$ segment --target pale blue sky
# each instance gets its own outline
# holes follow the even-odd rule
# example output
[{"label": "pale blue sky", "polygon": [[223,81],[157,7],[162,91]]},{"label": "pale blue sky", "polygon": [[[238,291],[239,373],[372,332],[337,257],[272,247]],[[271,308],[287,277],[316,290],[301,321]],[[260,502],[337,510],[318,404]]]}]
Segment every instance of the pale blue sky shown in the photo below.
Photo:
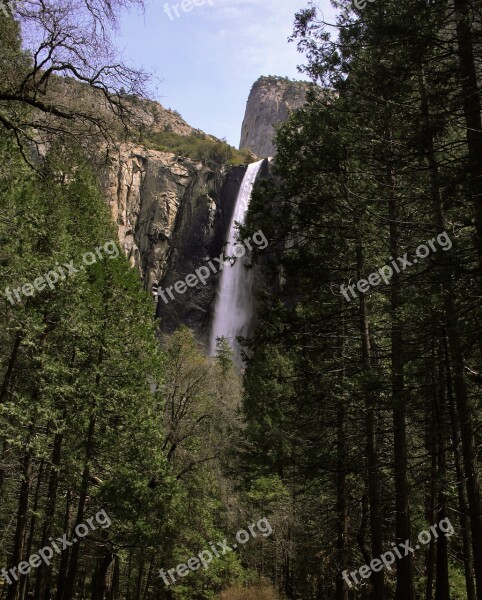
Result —
[{"label": "pale blue sky", "polygon": [[[308,5],[308,0],[203,0],[199,0],[189,13],[178,10],[180,16],[176,17],[171,7],[172,21],[163,9],[165,5],[180,5],[182,0],[146,0],[146,9],[143,15],[131,11],[122,15],[117,43],[124,56],[133,65],[153,71],[160,80],[151,94],[166,107],[178,110],[188,123],[220,138],[226,137],[229,143],[237,147],[247,98],[252,85],[260,75],[279,75],[298,79],[302,78],[296,68],[303,60],[294,43],[288,43],[287,38],[291,34],[295,12]],[[327,20],[333,12],[328,0],[321,0],[319,4]]]}]

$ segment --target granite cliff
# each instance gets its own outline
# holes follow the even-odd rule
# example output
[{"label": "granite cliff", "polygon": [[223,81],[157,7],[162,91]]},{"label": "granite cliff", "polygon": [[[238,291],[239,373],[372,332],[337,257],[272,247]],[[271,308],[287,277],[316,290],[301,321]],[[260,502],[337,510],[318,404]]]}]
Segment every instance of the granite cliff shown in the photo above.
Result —
[{"label": "granite cliff", "polygon": [[[118,231],[119,240],[132,266],[139,271],[147,291],[157,283],[165,289],[207,263],[205,259],[219,256],[226,238],[237,195],[247,166],[233,166],[219,160],[199,159],[152,148],[144,144],[123,142],[111,151],[102,178],[106,196]],[[253,86],[243,127],[242,144],[256,154],[268,156],[275,152],[272,143],[273,125],[286,119],[290,111],[303,103],[307,85],[282,79],[262,78]],[[166,304],[159,299],[157,315],[161,320],[161,331],[171,332],[182,323],[193,329],[201,340],[207,342],[215,300],[218,276],[212,275],[205,286],[199,285]],[[203,138],[215,139],[189,126],[177,112],[166,109],[157,103],[146,101],[134,101],[133,105],[143,129],[149,136],[142,135],[142,139],[156,140],[155,132],[176,134],[184,139]],[[270,166],[266,160],[261,171],[261,176],[269,176]]]},{"label": "granite cliff", "polygon": [[295,81],[279,77],[260,77],[253,86],[249,95],[241,133],[240,148],[246,148],[257,156],[262,157],[274,156],[276,151],[273,142],[276,125],[286,121],[291,111],[301,107],[304,103],[309,84],[305,82]]},{"label": "granite cliff", "polygon": [[[245,167],[235,167],[191,159],[130,144],[122,144],[111,157],[103,178],[106,194],[118,232],[119,240],[132,266],[139,271],[146,289],[159,282],[166,286],[184,277],[206,262],[205,257],[219,255],[223,245],[236,197],[245,171]],[[212,277],[206,286],[194,290],[166,306],[160,303],[158,307],[162,331],[172,331],[182,322],[202,334],[209,319],[215,292],[217,277]]]}]

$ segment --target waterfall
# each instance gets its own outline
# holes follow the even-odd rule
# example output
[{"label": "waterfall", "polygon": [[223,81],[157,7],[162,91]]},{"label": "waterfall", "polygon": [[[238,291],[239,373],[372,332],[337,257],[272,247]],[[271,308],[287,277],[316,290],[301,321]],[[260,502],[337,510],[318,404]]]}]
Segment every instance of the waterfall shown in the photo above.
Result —
[{"label": "waterfall", "polygon": [[[237,336],[248,336],[253,309],[253,270],[245,267],[246,261],[241,258],[236,260],[234,264],[225,263],[223,271],[221,272],[211,334],[210,346],[211,354],[214,355],[216,351],[216,339],[223,336],[228,339],[235,353],[237,363],[241,365],[241,357],[239,345],[236,341]],[[233,256],[237,232],[236,223],[244,224],[245,219],[254,185],[262,163],[262,160],[248,166],[237,197],[232,219],[230,224],[228,242],[225,252],[225,256]]]}]

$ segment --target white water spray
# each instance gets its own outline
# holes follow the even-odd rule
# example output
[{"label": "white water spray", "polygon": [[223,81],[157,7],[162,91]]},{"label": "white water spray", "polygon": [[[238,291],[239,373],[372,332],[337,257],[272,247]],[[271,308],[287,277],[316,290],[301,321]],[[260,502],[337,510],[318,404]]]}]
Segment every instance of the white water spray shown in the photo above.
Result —
[{"label": "white water spray", "polygon": [[[234,265],[225,264],[220,278],[211,335],[210,346],[211,355],[215,355],[217,338],[224,336],[229,342],[234,350],[238,365],[241,361],[240,348],[236,341],[236,336],[247,336],[253,312],[253,270],[245,267],[246,263],[242,258],[235,261]],[[225,250],[225,256],[232,256],[237,233],[236,223],[244,224],[253,188],[263,160],[248,166],[238,194],[229,230],[228,244]]]}]

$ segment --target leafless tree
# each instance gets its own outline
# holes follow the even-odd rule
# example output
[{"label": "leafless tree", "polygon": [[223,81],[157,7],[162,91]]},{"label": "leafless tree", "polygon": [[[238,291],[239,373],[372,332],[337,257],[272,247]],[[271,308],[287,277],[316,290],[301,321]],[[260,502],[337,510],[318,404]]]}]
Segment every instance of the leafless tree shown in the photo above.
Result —
[{"label": "leafless tree", "polygon": [[0,124],[14,133],[20,147],[24,152],[27,143],[41,143],[55,135],[67,135],[85,138],[90,134],[109,138],[112,132],[121,128],[125,131],[136,112],[133,97],[144,97],[148,76],[145,71],[128,66],[115,50],[111,37],[118,27],[117,14],[122,7],[135,6],[142,10],[142,0],[24,0],[15,4],[14,17],[10,19],[0,12],[0,63],[2,75],[0,79]]}]

